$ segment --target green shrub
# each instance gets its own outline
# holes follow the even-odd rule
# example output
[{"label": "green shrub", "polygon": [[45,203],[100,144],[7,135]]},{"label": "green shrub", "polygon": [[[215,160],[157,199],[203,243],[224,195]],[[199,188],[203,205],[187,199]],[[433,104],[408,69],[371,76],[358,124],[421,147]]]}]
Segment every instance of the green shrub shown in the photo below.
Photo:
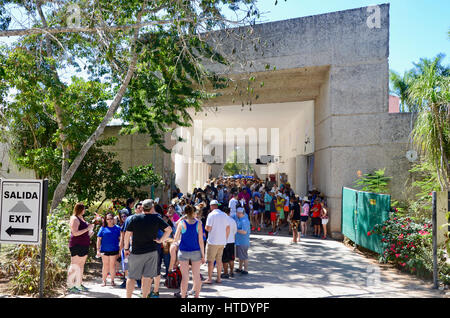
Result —
[{"label": "green shrub", "polygon": [[[54,293],[56,289],[64,285],[67,277],[67,269],[70,263],[70,253],[68,247],[68,240],[70,231],[68,220],[70,215],[67,209],[61,208],[53,211],[53,213],[47,216],[47,237],[45,267],[45,276],[44,295],[50,296]],[[10,279],[9,286],[13,295],[28,295],[35,296],[39,293],[40,272],[41,246],[25,245],[12,245],[7,251],[5,255],[5,261],[1,263],[1,268]]]},{"label": "green shrub", "polygon": [[388,193],[388,183],[392,177],[385,176],[385,169],[376,170],[372,173],[365,174],[360,177],[355,183],[355,184],[360,190],[370,192],[382,194],[383,193]]},{"label": "green shrub", "polygon": [[[380,235],[383,248],[383,252],[379,259],[383,263],[391,262],[402,270],[412,273],[425,278],[431,278],[433,273],[432,240],[432,226],[430,221],[419,223],[408,217],[402,217],[391,213],[391,217],[383,223],[375,226],[372,230],[368,232],[368,235],[376,234]],[[439,248],[438,253],[438,263],[441,281],[447,284],[450,282],[450,268],[446,260],[445,250]]]}]

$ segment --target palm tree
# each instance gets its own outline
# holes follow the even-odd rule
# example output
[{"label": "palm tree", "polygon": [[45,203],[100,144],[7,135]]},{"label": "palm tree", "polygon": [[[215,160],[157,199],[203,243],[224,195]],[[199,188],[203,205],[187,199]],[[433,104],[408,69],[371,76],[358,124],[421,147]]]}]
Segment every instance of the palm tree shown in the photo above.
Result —
[{"label": "palm tree", "polygon": [[414,112],[418,110],[413,106],[407,105],[408,95],[408,90],[411,83],[413,79],[413,72],[409,71],[405,72],[403,76],[392,70],[390,70],[391,93],[392,93],[399,97],[400,101],[400,112],[405,112],[407,111]]},{"label": "palm tree", "polygon": [[416,74],[407,90],[407,103],[417,105],[420,112],[416,121],[412,134],[412,138],[419,151],[425,155],[425,158],[431,162],[436,169],[441,189],[444,191],[449,189],[449,170],[450,144],[450,67],[442,65],[444,54],[440,54],[432,60],[426,59],[421,59],[419,63],[415,64],[415,70]]}]

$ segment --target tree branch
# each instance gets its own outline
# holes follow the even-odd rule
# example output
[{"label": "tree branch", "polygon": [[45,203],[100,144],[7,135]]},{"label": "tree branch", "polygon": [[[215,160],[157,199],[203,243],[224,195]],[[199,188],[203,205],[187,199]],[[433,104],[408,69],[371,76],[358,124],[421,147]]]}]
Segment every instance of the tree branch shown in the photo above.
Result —
[{"label": "tree branch", "polygon": [[[139,29],[136,28],[130,45],[131,57],[130,64],[125,78],[119,89],[104,118],[96,130],[83,145],[79,153],[65,174],[61,178],[60,182],[55,190],[51,206],[51,210],[55,209],[60,204],[69,184],[70,181],[84,158],[89,150],[102,134],[106,126],[117,110],[129,84],[134,74],[138,58],[136,47],[136,43],[139,35]],[[136,25],[139,25],[142,18],[142,15],[147,5],[148,0],[146,0],[143,5],[142,10],[138,13]]]}]

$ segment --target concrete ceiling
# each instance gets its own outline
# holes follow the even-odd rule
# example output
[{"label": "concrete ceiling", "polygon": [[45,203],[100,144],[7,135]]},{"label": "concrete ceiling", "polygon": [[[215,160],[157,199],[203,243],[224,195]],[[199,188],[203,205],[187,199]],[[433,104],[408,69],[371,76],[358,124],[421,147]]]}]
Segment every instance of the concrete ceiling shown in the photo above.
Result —
[{"label": "concrete ceiling", "polygon": [[301,108],[311,105],[312,101],[298,102],[259,104],[243,107],[234,105],[224,106],[217,106],[217,112],[215,107],[205,108],[205,110],[197,114],[191,113],[193,119],[202,121],[203,130],[210,128],[217,128],[224,130],[227,128],[241,128],[246,129],[251,127],[256,128],[282,128],[293,119],[297,117]]},{"label": "concrete ceiling", "polygon": [[[329,66],[319,66],[279,70],[273,70],[262,72],[233,74],[229,76],[231,80],[227,88],[216,90],[211,90],[211,92],[222,94],[215,98],[205,101],[206,106],[242,105],[243,102],[246,106],[251,103],[254,104],[279,103],[314,100],[319,94],[321,85],[326,82],[329,75]],[[255,80],[249,81],[250,78]],[[248,89],[251,89],[250,93]]]}]

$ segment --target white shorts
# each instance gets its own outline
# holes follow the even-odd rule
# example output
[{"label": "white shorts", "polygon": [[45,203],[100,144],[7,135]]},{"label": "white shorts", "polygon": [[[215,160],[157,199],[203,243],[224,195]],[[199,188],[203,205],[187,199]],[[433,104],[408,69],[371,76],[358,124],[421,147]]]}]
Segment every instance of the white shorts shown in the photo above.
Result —
[{"label": "white shorts", "polygon": [[326,225],[328,223],[328,219],[321,219],[322,225]]}]

